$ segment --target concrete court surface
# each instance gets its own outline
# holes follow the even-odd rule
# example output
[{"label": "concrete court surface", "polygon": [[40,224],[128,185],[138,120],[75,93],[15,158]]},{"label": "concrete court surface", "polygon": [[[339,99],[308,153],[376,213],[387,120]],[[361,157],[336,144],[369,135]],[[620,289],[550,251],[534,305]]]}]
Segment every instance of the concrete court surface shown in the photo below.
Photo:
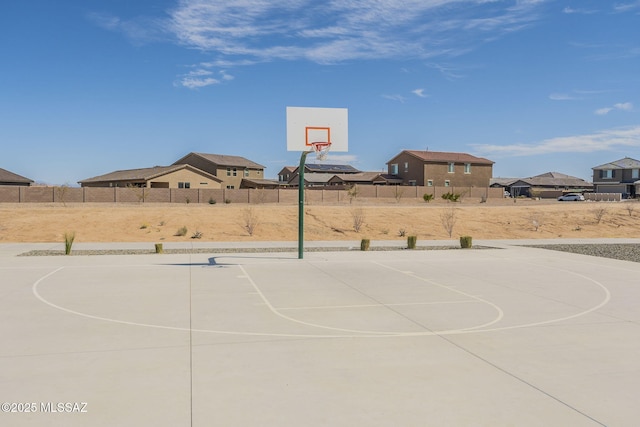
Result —
[{"label": "concrete court surface", "polygon": [[296,253],[15,257],[29,245],[0,245],[0,401],[0,426],[531,426],[637,426],[639,421],[638,388],[640,381],[640,264],[502,244],[497,249],[364,252],[309,252],[299,261]]}]

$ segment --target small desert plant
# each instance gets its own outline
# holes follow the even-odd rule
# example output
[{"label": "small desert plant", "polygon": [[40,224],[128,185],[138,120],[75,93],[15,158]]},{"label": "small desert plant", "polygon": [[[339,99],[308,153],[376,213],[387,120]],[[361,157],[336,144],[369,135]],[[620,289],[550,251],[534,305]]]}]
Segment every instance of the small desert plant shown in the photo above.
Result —
[{"label": "small desert plant", "polygon": [[413,235],[407,237],[407,245],[408,249],[415,249],[416,247],[417,240],[417,236],[413,236]]},{"label": "small desert plant", "polygon": [[66,206],[66,196],[70,187],[67,183],[56,188],[56,191],[55,189],[57,199],[62,203],[65,208]]},{"label": "small desert plant", "polygon": [[406,230],[402,228],[400,229],[399,229],[398,233],[399,237],[405,237],[406,235]]},{"label": "small desert plant", "polygon": [[530,216],[530,219],[535,231],[537,232],[544,222],[544,218],[543,214],[539,213],[535,213]]},{"label": "small desert plant", "polygon": [[142,229],[146,229],[150,226],[146,223],[144,223],[138,228]]},{"label": "small desert plant", "polygon": [[402,188],[401,186],[396,185],[395,188],[395,192],[394,196],[397,203],[399,203],[402,198],[403,197],[406,190],[406,188]]},{"label": "small desert plant", "polygon": [[433,194],[429,194],[425,193],[423,196],[423,200],[428,203],[434,199],[434,195]]},{"label": "small desert plant", "polygon": [[351,211],[352,218],[353,222],[353,228],[355,232],[360,232],[361,229],[364,223],[365,217],[364,210],[361,208],[356,208]]},{"label": "small desert plant", "polygon": [[368,251],[370,246],[370,239],[362,239],[361,242],[361,246],[360,244],[361,251]]},{"label": "small desert plant", "polygon": [[163,252],[163,244],[161,243],[156,243],[155,246],[155,253],[158,254],[162,254]]},{"label": "small desert plant", "polygon": [[447,200],[452,202],[456,202],[460,199],[461,195],[450,192],[446,193],[441,195],[442,199]]},{"label": "small desert plant", "polygon": [[460,239],[460,245],[462,249],[471,248],[472,246],[472,236],[461,236]]},{"label": "small desert plant", "polygon": [[211,197],[208,202],[208,203],[214,205],[212,204],[216,204],[216,200],[215,199]]},{"label": "small desert plant", "polygon": [[253,236],[255,230],[259,223],[259,218],[254,209],[252,208],[248,208],[244,210],[243,217],[243,228],[247,231],[250,236]]},{"label": "small desert plant", "polygon": [[347,193],[347,194],[349,198],[349,202],[350,204],[354,201],[353,200],[357,198],[360,192],[358,186],[355,184],[348,188]]},{"label": "small desert plant", "polygon": [[64,233],[65,251],[65,255],[70,255],[74,241],[75,237],[75,232],[66,232]]},{"label": "small desert plant", "polygon": [[190,199],[189,197],[185,197],[185,203],[188,204],[190,203]]},{"label": "small desert plant", "polygon": [[182,226],[184,227],[179,228],[174,235],[177,236],[186,236],[188,230],[186,226]]},{"label": "small desert plant", "polygon": [[440,216],[441,222],[446,232],[448,233],[449,237],[452,237],[453,229],[457,220],[457,213],[454,207],[446,209],[442,212]]},{"label": "small desert plant", "polygon": [[225,205],[226,204],[230,204],[231,203],[231,199],[228,198],[224,200]]},{"label": "small desert plant", "polygon": [[164,226],[166,224],[166,220],[165,222],[164,220],[160,222],[159,225],[160,226]]},{"label": "small desert plant", "polygon": [[635,205],[633,202],[628,202],[627,204],[626,202],[625,208],[627,211],[629,216],[632,217],[634,211],[636,206]]},{"label": "small desert plant", "polygon": [[203,233],[200,231],[196,230],[192,235],[191,238],[194,239],[200,239],[202,237]]},{"label": "small desert plant", "polygon": [[607,207],[600,207],[592,210],[592,212],[595,218],[596,222],[596,224],[600,224],[603,218],[607,211]]}]

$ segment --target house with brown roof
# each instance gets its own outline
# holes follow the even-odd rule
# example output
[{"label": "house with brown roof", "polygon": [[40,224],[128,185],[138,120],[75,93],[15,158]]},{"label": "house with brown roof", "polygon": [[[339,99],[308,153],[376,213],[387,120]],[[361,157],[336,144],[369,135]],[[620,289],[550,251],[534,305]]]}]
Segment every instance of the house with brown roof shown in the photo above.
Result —
[{"label": "house with brown roof", "polygon": [[501,187],[513,197],[523,196],[530,197],[555,198],[566,192],[581,192],[592,191],[594,185],[580,178],[556,172],[549,172],[527,178],[492,178],[490,187]]},{"label": "house with brown roof", "polygon": [[489,187],[494,161],[464,153],[408,150],[404,150],[387,162],[388,168],[388,174],[400,177],[403,185],[420,186],[459,187]]},{"label": "house with brown roof", "polygon": [[251,181],[264,179],[264,166],[240,156],[213,154],[191,152],[182,158],[173,163],[174,165],[187,164],[206,172],[216,177],[222,181],[222,188],[233,189],[237,189],[242,188],[242,180],[246,179]]},{"label": "house with brown roof", "polygon": [[340,185],[344,186],[363,185],[400,185],[403,181],[397,177],[378,172],[357,172],[359,173],[339,174],[334,175],[329,181],[329,185]]},{"label": "house with brown roof", "polygon": [[30,179],[1,168],[0,169],[0,185],[7,186],[30,186],[34,181]]},{"label": "house with brown roof", "polygon": [[283,167],[278,174],[278,181],[282,184],[286,184],[292,179],[298,168],[299,167],[291,166],[287,166]]},{"label": "house with brown roof", "polygon": [[600,165],[593,168],[593,182],[596,193],[620,193],[626,198],[632,198],[640,196],[640,161],[626,156],[625,158]]},{"label": "house with brown roof", "polygon": [[163,166],[157,166],[149,168],[121,170],[86,179],[78,182],[83,187],[132,187],[155,188],[171,188],[218,189],[222,188],[222,180],[206,172],[186,164],[181,165]]}]

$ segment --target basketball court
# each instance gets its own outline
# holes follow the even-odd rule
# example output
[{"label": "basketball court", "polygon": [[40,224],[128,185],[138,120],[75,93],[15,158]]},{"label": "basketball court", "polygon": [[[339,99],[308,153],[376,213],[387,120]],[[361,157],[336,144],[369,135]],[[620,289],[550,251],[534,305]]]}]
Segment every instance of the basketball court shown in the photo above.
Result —
[{"label": "basketball court", "polygon": [[0,424],[16,426],[211,425],[254,426],[445,426],[634,425],[640,417],[636,389],[640,383],[639,264],[504,244],[487,249],[469,250],[308,252],[301,261],[294,252],[272,253],[153,255],[15,257],[30,245],[0,245],[0,303],[3,344],[0,354],[3,411]]}]

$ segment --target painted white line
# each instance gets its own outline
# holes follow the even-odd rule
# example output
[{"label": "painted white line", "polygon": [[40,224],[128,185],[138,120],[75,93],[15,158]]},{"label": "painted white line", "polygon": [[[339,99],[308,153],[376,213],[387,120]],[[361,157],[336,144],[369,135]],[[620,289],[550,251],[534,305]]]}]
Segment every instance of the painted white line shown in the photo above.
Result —
[{"label": "painted white line", "polygon": [[455,330],[458,331],[468,331],[487,327],[500,321],[505,316],[501,308],[495,304],[489,301],[446,285],[441,284],[429,279],[427,279],[412,273],[406,273],[403,271],[376,261],[371,262],[375,264],[388,269],[408,276],[413,278],[439,287],[459,294],[488,305],[497,311],[497,316],[491,321],[484,324],[460,329]]},{"label": "painted white line", "polygon": [[378,307],[382,308],[390,306],[408,306],[429,305],[452,304],[459,304],[478,303],[478,300],[459,300],[455,301],[443,301],[425,302],[403,303],[374,304],[345,305],[329,306],[318,306],[296,307],[278,307],[277,310],[313,310],[336,309],[366,308],[374,307]]},{"label": "painted white line", "polygon": [[[560,268],[545,266],[570,274],[574,275],[594,284],[602,289],[604,293],[604,298],[599,304],[575,314],[549,320],[495,328],[479,329],[484,326],[494,324],[496,320],[484,325],[460,329],[437,331],[403,332],[393,332],[359,331],[347,329],[335,328],[299,321],[284,315],[274,308],[241,265],[239,266],[246,274],[245,279],[249,280],[264,303],[272,312],[278,316],[291,321],[312,327],[352,333],[326,335],[324,334],[310,334],[240,331],[203,329],[194,329],[136,322],[121,320],[93,315],[69,309],[50,302],[39,293],[38,287],[46,280],[67,267],[60,267],[46,274],[33,283],[32,290],[35,297],[43,303],[60,311],[90,319],[140,327],[145,327],[176,331],[210,333],[228,335],[303,338],[377,338],[433,336],[491,332],[541,326],[577,318],[598,310],[610,301],[611,295],[607,287],[601,283],[584,275]],[[415,278],[472,298],[474,301],[465,300],[464,302],[481,302],[490,305],[499,310],[497,306],[489,302],[450,287],[410,274]],[[386,268],[403,273],[402,271],[374,262]],[[142,267],[148,267],[154,265],[145,265]],[[456,303],[454,300],[449,303]]]},{"label": "painted white line", "polygon": [[247,279],[257,292],[268,308],[273,314],[286,320],[306,326],[334,331],[367,335],[395,335],[403,333],[401,332],[391,332],[377,331],[359,330],[344,328],[333,327],[304,321],[282,314],[271,303],[266,297],[249,274],[242,265],[238,265],[245,275]]}]

